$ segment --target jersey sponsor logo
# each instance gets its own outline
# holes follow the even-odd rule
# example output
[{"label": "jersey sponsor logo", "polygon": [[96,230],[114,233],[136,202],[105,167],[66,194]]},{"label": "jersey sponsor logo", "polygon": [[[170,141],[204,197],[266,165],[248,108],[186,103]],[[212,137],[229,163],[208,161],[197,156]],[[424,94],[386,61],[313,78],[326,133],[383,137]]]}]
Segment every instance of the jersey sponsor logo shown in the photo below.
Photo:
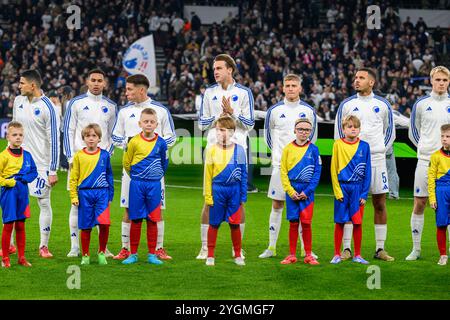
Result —
[{"label": "jersey sponsor logo", "polygon": [[86,106],[82,109],[85,110],[89,110],[89,108],[90,107]]},{"label": "jersey sponsor logo", "polygon": [[218,99],[217,98],[215,95],[212,99],[213,101]]},{"label": "jersey sponsor logo", "polygon": [[428,111],[432,111],[432,108],[430,106],[425,110]]},{"label": "jersey sponsor logo", "polygon": [[238,100],[238,96],[236,95],[232,95],[232,101],[236,102]]},{"label": "jersey sponsor logo", "polygon": [[355,111],[359,111],[358,107],[356,107],[352,110]]},{"label": "jersey sponsor logo", "polygon": [[375,113],[379,113],[380,109],[378,106],[374,106],[373,110]]},{"label": "jersey sponsor logo", "polygon": [[305,118],[306,116],[307,115],[303,112],[299,113],[299,115],[300,118]]},{"label": "jersey sponsor logo", "polygon": [[42,111],[38,108],[35,108],[34,110],[34,114],[37,116],[39,116],[41,112]]},{"label": "jersey sponsor logo", "polygon": [[108,113],[109,109],[105,106],[103,106],[102,109],[103,113]]},{"label": "jersey sponsor logo", "polygon": [[283,114],[279,117],[282,118],[286,118],[284,114]]},{"label": "jersey sponsor logo", "polygon": [[133,114],[135,113],[131,114],[129,118],[135,118],[135,114]]}]

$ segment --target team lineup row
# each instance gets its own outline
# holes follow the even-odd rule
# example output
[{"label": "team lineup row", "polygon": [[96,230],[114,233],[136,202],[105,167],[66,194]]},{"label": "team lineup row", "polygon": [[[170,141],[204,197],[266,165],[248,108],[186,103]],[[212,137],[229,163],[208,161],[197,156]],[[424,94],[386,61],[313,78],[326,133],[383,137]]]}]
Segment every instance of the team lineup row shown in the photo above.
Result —
[{"label": "team lineup row", "polygon": [[[64,153],[73,167],[74,155],[86,146],[81,135],[81,130],[91,123],[99,124],[103,136],[99,144],[102,149],[112,152],[114,146],[126,149],[130,139],[140,132],[139,119],[142,110],[149,107],[155,110],[158,124],[154,131],[170,147],[176,140],[174,127],[170,114],[164,106],[147,97],[148,80],[142,75],[131,76],[127,79],[126,94],[130,103],[116,114],[116,105],[101,94],[105,85],[105,74],[100,69],[90,71],[87,78],[88,92],[71,100],[68,104],[63,127]],[[36,71],[30,70],[21,75],[19,87],[22,95],[17,97],[14,103],[13,119],[23,124],[26,133],[23,146],[35,159],[38,176],[30,185],[30,194],[37,197],[40,210],[40,228],[41,234],[40,253],[41,257],[51,257],[48,247],[52,213],[50,202],[51,187],[57,182],[56,170],[58,161],[58,120],[51,102],[40,90],[40,77]],[[395,129],[389,102],[373,94],[376,77],[372,70],[363,68],[355,75],[354,88],[359,93],[343,101],[337,115],[335,139],[343,138],[342,120],[349,115],[355,115],[361,122],[361,140],[366,141],[370,147],[371,187],[375,216],[376,257],[388,261],[393,260],[383,248],[387,233],[385,195],[388,184],[385,165],[385,153],[395,139]],[[418,147],[418,163],[415,180],[415,202],[411,222],[414,248],[407,260],[416,260],[420,255],[420,238],[423,226],[423,212],[428,196],[426,173],[431,154],[441,148],[440,126],[450,122],[449,98],[448,93],[449,73],[446,67],[435,67],[431,73],[433,89],[430,95],[422,98],[415,104],[411,119],[410,138]],[[273,200],[269,223],[269,246],[259,257],[266,258],[276,255],[276,244],[281,223],[281,215],[286,197],[281,178],[281,159],[283,148],[295,139],[294,126],[296,119],[308,119],[312,126],[308,139],[314,144],[317,134],[315,109],[300,100],[301,80],[297,75],[286,75],[283,84],[284,100],[268,109],[265,124],[265,139],[272,152],[272,163],[273,169],[268,196]],[[231,140],[241,146],[245,154],[247,133],[254,125],[253,98],[250,91],[233,80],[233,73],[237,70],[234,61],[230,56],[223,54],[215,58],[213,67],[216,84],[208,88],[203,96],[199,119],[199,125],[202,130],[208,130],[208,146],[214,146],[217,141],[215,124],[220,116],[229,115],[237,124]],[[130,220],[128,195],[133,181],[124,171],[121,192],[121,206],[126,208],[122,223],[122,250],[114,258],[127,259],[131,256],[130,247],[133,219]],[[201,235],[202,247],[197,259],[208,258],[208,238],[210,226],[210,207],[206,201],[202,213]],[[79,256],[78,223],[79,207],[72,204],[69,219],[72,246],[68,256]],[[164,223],[161,215],[161,221],[156,223],[156,258],[170,259],[163,247]],[[346,224],[343,229],[344,249],[341,255],[344,259],[351,254],[350,245],[352,230],[352,224]],[[245,210],[241,208],[239,230],[242,236],[245,226]],[[153,172],[156,168],[149,166],[147,172]]]}]

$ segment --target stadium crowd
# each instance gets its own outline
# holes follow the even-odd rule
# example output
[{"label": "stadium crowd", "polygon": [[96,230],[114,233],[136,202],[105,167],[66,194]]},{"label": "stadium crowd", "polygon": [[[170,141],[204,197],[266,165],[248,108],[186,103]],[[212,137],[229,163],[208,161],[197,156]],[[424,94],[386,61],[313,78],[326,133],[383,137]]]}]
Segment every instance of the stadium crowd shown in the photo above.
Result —
[{"label": "stadium crowd", "polygon": [[237,17],[229,16],[221,23],[202,28],[200,19],[195,15],[188,20],[177,15],[182,11],[181,1],[137,0],[132,2],[88,0],[81,4],[81,30],[68,30],[66,25],[68,1],[29,0],[2,6],[2,16],[9,19],[10,30],[0,30],[0,117],[10,117],[14,96],[18,93],[17,76],[24,69],[35,68],[42,72],[45,91],[56,90],[60,93],[65,86],[71,87],[76,95],[81,92],[87,70],[98,66],[106,71],[110,81],[106,95],[121,105],[125,105],[124,84],[125,73],[122,67],[122,55],[135,40],[150,33],[154,33],[156,45],[164,48],[168,63],[159,76],[163,97],[156,97],[167,101],[172,113],[194,113],[201,88],[213,82],[212,60],[217,53],[227,52],[235,58],[239,69],[238,81],[251,88],[255,99],[255,109],[265,110],[282,98],[281,83],[284,75],[292,72],[303,76],[304,100],[316,107],[319,115],[326,120],[334,119],[339,103],[352,92],[352,78],[356,69],[364,65],[377,69],[379,81],[378,91],[389,99],[402,114],[409,115],[415,100],[431,87],[427,76],[434,65],[448,58],[450,51],[450,30],[438,28],[431,31],[421,19],[415,25],[408,21],[401,23],[396,6],[387,2],[380,4],[382,15],[381,30],[368,30],[364,19],[367,1],[323,1],[324,23],[320,21],[321,10],[317,1],[250,1],[241,5],[241,14]]}]

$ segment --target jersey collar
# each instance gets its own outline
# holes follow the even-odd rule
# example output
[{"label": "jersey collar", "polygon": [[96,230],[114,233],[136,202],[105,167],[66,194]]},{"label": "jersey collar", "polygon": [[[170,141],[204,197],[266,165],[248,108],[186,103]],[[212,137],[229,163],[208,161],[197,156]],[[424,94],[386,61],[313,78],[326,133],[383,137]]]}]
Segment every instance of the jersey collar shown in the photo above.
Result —
[{"label": "jersey collar", "polygon": [[295,107],[299,105],[301,101],[299,98],[297,101],[293,102],[288,101],[285,97],[283,101],[286,106]]},{"label": "jersey collar", "polygon": [[374,98],[374,94],[373,91],[367,96],[361,96],[358,92],[357,95],[358,99],[360,99],[364,101],[369,101]]},{"label": "jersey collar", "polygon": [[92,94],[88,89],[87,93],[86,93],[88,97],[96,101],[101,101],[102,97],[102,94],[96,95]]},{"label": "jersey collar", "polygon": [[448,98],[448,93],[443,93],[445,94],[440,95],[433,91],[431,91],[430,96],[434,99],[440,101],[442,101]]}]

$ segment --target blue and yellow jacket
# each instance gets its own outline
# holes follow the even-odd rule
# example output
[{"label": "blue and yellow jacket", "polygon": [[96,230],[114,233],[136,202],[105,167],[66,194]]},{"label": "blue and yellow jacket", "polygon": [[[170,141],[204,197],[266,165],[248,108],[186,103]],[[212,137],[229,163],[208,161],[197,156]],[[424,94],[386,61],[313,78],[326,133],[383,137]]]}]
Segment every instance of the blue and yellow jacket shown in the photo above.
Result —
[{"label": "blue and yellow jacket", "polygon": [[168,153],[166,141],[157,134],[155,132],[155,137],[152,139],[145,138],[142,132],[136,135],[129,141],[126,152],[124,153],[123,160],[123,167],[133,180],[148,181],[157,180],[161,180],[167,170],[168,164]]},{"label": "blue and yellow jacket", "polygon": [[78,200],[78,190],[83,189],[93,189],[108,188],[109,201],[112,201],[114,194],[114,182],[109,153],[105,150],[99,148],[93,153],[89,153],[86,148],[84,148],[77,152],[73,159],[73,165],[70,174],[70,195],[72,203]]},{"label": "blue and yellow jacket", "polygon": [[299,190],[299,192],[304,192],[306,196],[310,197],[318,185],[321,173],[321,161],[318,147],[309,142],[302,146],[298,145],[295,140],[284,147],[281,158],[281,179],[284,191],[291,197],[297,192],[292,185],[293,182],[298,183],[306,183],[309,185],[303,190]]},{"label": "blue and yellow jacket", "polygon": [[371,161],[370,148],[368,143],[359,139],[352,143],[347,141],[342,138],[334,142],[331,163],[331,177],[334,194],[336,199],[344,198],[340,183],[353,182],[357,182],[361,183],[361,198],[367,200],[369,190],[371,181]]},{"label": "blue and yellow jacket", "polygon": [[430,204],[432,203],[436,203],[436,186],[450,186],[450,156],[444,153],[442,149],[435,152],[431,155],[430,163],[428,173],[428,184],[429,200]]},{"label": "blue and yellow jacket", "polygon": [[237,144],[230,148],[225,149],[218,145],[214,144],[206,150],[204,174],[204,195],[206,205],[214,205],[212,190],[212,184],[230,185],[238,183],[240,184],[240,202],[243,203],[247,201],[247,175],[246,154],[244,149],[241,145]]},{"label": "blue and yellow jacket", "polygon": [[0,153],[0,186],[7,187],[14,187],[17,181],[25,183],[31,183],[38,175],[35,163],[30,153],[20,148],[21,150],[20,154],[16,155],[11,150],[8,146],[4,151]]}]

